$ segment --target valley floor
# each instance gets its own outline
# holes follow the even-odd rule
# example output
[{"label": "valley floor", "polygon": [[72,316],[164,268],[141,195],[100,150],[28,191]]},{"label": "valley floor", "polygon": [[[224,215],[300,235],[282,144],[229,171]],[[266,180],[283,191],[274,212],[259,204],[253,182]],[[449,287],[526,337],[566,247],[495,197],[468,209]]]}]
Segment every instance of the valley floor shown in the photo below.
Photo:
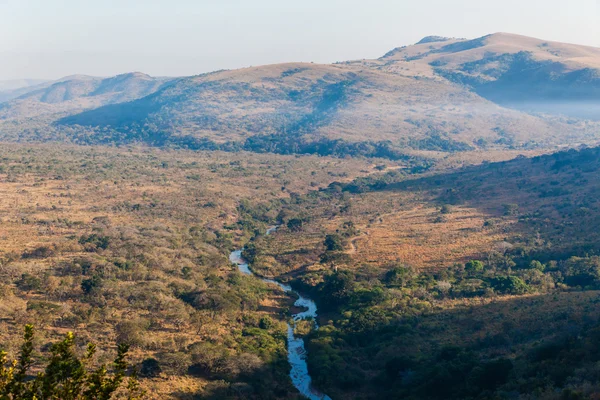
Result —
[{"label": "valley floor", "polygon": [[[131,344],[130,362],[139,368],[140,382],[150,398],[241,398],[251,399],[300,398],[289,377],[286,336],[294,299],[277,287],[240,273],[228,259],[230,251],[241,247],[255,274],[283,281],[318,301],[320,330],[311,329],[312,321],[299,323],[296,334],[305,338],[309,371],[316,385],[333,398],[495,399],[500,398],[589,398],[599,392],[597,381],[600,271],[597,224],[600,220],[599,150],[589,149],[525,158],[509,152],[460,154],[437,159],[433,169],[413,175],[403,162],[377,159],[162,150],[139,147],[124,148],[5,144],[0,150],[0,341],[11,357],[17,356],[24,324],[36,325],[36,360],[48,359],[50,344],[73,330],[80,348],[90,341],[100,346],[94,365],[111,361],[118,342]],[[281,225],[277,231],[265,236],[267,226]]]}]

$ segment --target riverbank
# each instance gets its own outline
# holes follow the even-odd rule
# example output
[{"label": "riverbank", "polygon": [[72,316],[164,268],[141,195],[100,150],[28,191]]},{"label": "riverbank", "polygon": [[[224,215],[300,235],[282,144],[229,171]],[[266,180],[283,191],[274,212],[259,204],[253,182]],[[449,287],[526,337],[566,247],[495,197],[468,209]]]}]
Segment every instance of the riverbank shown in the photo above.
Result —
[{"label": "riverbank", "polygon": [[[295,322],[308,319],[315,321],[315,329],[318,329],[317,321],[318,311],[316,303],[311,299],[293,290],[289,285],[270,279],[263,278],[256,275],[252,272],[248,263],[242,256],[243,249],[232,251],[228,259],[238,267],[239,271],[244,274],[254,276],[268,283],[275,284],[285,292],[298,297],[291,309],[293,323],[288,323],[287,345],[288,351],[288,360],[291,366],[290,375],[293,384],[300,392],[304,396],[311,400],[331,400],[330,397],[313,387],[306,360],[307,354],[303,338],[295,335],[294,330]],[[276,231],[276,226],[268,229],[265,234],[269,235]]]}]

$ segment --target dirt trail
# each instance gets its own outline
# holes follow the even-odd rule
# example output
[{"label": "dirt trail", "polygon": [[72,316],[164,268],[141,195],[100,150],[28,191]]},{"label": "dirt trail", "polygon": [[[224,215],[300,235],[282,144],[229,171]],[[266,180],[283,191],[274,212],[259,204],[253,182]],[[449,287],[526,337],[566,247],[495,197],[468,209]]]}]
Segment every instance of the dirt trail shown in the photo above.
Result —
[{"label": "dirt trail", "polygon": [[356,243],[355,242],[361,239],[369,237],[368,236],[368,232],[364,232],[354,237],[349,240],[349,244],[350,248],[349,249],[345,251],[345,253],[351,255],[356,253],[357,251]]}]

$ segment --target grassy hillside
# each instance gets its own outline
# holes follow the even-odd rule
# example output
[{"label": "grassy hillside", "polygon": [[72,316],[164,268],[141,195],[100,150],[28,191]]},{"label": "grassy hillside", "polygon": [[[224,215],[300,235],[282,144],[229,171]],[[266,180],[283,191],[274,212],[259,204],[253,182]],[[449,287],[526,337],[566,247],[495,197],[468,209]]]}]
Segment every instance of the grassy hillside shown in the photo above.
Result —
[{"label": "grassy hillside", "polygon": [[[398,158],[421,151],[459,152],[475,149],[489,150],[551,148],[562,145],[594,144],[598,138],[597,103],[599,49],[544,41],[507,34],[495,34],[472,40],[429,38],[415,45],[396,49],[377,60],[360,60],[328,65],[294,63],[247,68],[178,79],[158,88],[158,83],[144,76],[131,74],[98,82],[81,79],[57,84],[5,104],[0,112],[4,119],[0,131],[6,140],[68,140],[80,143],[146,143],[159,146],[177,146],[195,149],[245,150],[286,154],[361,155]],[[48,115],[43,121],[30,116]]]},{"label": "grassy hillside", "polygon": [[359,144],[387,143],[394,149],[454,152],[478,148],[532,148],[562,143],[564,133],[568,132],[580,140],[593,140],[594,124],[543,119],[499,107],[464,89],[441,79],[423,79],[393,73],[379,67],[352,63],[345,65],[328,66],[295,64],[252,68],[245,70],[221,72],[199,77],[182,79],[150,96],[130,103],[105,107],[60,120],[56,125],[69,127],[86,126],[90,128],[90,134],[78,136],[78,140],[86,142],[101,140],[109,142],[143,141],[153,143],[167,142],[200,148],[217,148],[239,147],[249,150],[283,153],[320,153],[319,147],[332,146],[332,141],[355,146]]},{"label": "grassy hillside", "polygon": [[277,215],[276,205],[311,188],[326,188],[334,179],[347,181],[379,171],[366,161],[308,157],[190,152],[45,145],[28,146],[4,144],[0,151],[0,276],[1,346],[12,358],[17,354],[24,324],[36,325],[35,358],[39,360],[47,357],[50,349],[46,344],[61,339],[67,331],[75,331],[77,352],[92,340],[101,349],[90,368],[113,359],[116,342],[131,344],[130,361],[139,367],[141,382],[150,399],[224,398],[298,398],[289,378],[285,344],[287,311],[294,300],[275,287],[242,275],[228,262],[228,253],[262,231]]},{"label": "grassy hillside", "polygon": [[528,112],[539,112],[598,120],[600,115],[600,49],[591,47],[552,42],[516,35],[499,33],[472,40],[461,40],[451,39],[424,43],[409,47],[396,49],[381,59],[390,62],[415,63],[430,74],[435,74],[471,88],[481,96],[498,104]]},{"label": "grassy hillside", "polygon": [[17,89],[5,94],[5,98],[0,97],[0,134],[4,140],[15,140],[17,135],[30,140],[39,140],[39,134],[43,131],[46,138],[57,140],[64,139],[59,136],[55,136],[50,126],[52,122],[66,115],[71,115],[89,109],[97,108],[104,105],[125,102],[146,96],[157,90],[169,80],[161,78],[154,78],[141,73],[128,73],[109,78],[103,78],[80,75],[69,76],[56,81],[42,83]]},{"label": "grassy hillside", "polygon": [[592,398],[600,392],[594,370],[600,356],[595,350],[600,322],[596,306],[600,284],[598,236],[595,227],[600,217],[599,198],[600,150],[595,148],[471,167],[451,173],[431,173],[429,177],[414,179],[397,170],[347,183],[333,183],[328,189],[302,197],[284,206],[280,214],[283,227],[273,236],[256,240],[248,253],[256,272],[288,282],[319,300],[321,329],[308,334],[309,368],[319,387],[335,398],[412,398],[417,399],[508,398]]}]

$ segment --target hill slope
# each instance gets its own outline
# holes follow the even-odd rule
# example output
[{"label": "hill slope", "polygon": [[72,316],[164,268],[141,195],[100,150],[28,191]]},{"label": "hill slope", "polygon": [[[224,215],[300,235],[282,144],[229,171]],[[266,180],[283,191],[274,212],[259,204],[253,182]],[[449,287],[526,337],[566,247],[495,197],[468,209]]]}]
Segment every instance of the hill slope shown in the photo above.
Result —
[{"label": "hill slope", "polygon": [[10,80],[0,81],[0,103],[7,101],[20,96],[22,94],[33,89],[30,89],[46,83],[49,81],[37,79],[20,79],[18,80]]},{"label": "hill slope", "polygon": [[69,76],[53,82],[47,82],[36,85],[19,88],[9,93],[9,100],[0,104],[0,121],[19,122],[33,120],[37,121],[50,122],[66,115],[70,115],[88,109],[100,107],[104,105],[129,101],[149,95],[160,88],[165,83],[165,79],[154,78],[138,72],[125,74],[109,78],[103,78],[81,75]]},{"label": "hill slope", "polygon": [[[174,80],[162,86],[146,77],[134,75],[122,82],[119,77],[101,81],[78,79],[76,86],[65,82],[21,97],[0,107],[0,118],[10,122],[0,125],[3,138],[24,127],[23,121],[34,115],[52,115],[44,121],[54,121],[52,130],[35,130],[36,136],[45,131],[48,140],[58,136],[80,143],[122,143],[142,142],[154,145],[174,145],[200,149],[243,149],[262,152],[401,157],[401,153],[426,151],[453,152],[475,149],[528,149],[594,143],[600,138],[599,121],[597,68],[600,64],[600,49],[550,42],[510,34],[495,34],[472,40],[426,37],[416,45],[395,49],[378,60],[361,60],[328,65],[297,63],[272,65],[217,72]],[[126,82],[129,78],[135,80],[133,87]],[[541,111],[548,114],[530,114]]]},{"label": "hill slope", "polygon": [[284,280],[318,300],[320,329],[307,336],[308,364],[314,382],[333,398],[478,399],[503,398],[594,398],[599,389],[590,374],[600,357],[594,349],[600,323],[595,305],[600,287],[600,265],[597,226],[600,216],[600,160],[600,148],[590,148],[498,163],[490,163],[412,180],[399,170],[357,179],[350,183],[335,182],[327,189],[285,204],[279,215],[285,216],[275,235],[254,240],[248,252],[252,270],[276,280]]},{"label": "hill slope", "polygon": [[459,87],[440,80],[421,80],[362,66],[343,65],[285,64],[228,71],[182,79],[148,97],[127,104],[105,107],[61,120],[60,124],[108,127],[127,133],[130,139],[136,139],[141,132],[153,132],[181,137],[207,138],[217,143],[239,142],[256,135],[267,135],[272,144],[290,138],[312,141],[320,139],[341,139],[352,142],[389,140],[396,145],[431,150],[466,150],[478,139],[497,140],[499,131],[512,131],[527,142],[526,132],[530,130],[553,130],[550,124],[527,115],[501,108]]},{"label": "hill slope", "polygon": [[528,37],[504,33],[499,33],[472,40],[463,40],[451,39],[443,41],[427,42],[404,48],[395,49],[381,59],[393,63],[412,63],[432,74],[437,74],[455,82],[467,85],[480,95],[499,104],[529,112],[537,112],[560,113],[576,117],[600,119],[600,49],[592,47],[546,41]]}]

